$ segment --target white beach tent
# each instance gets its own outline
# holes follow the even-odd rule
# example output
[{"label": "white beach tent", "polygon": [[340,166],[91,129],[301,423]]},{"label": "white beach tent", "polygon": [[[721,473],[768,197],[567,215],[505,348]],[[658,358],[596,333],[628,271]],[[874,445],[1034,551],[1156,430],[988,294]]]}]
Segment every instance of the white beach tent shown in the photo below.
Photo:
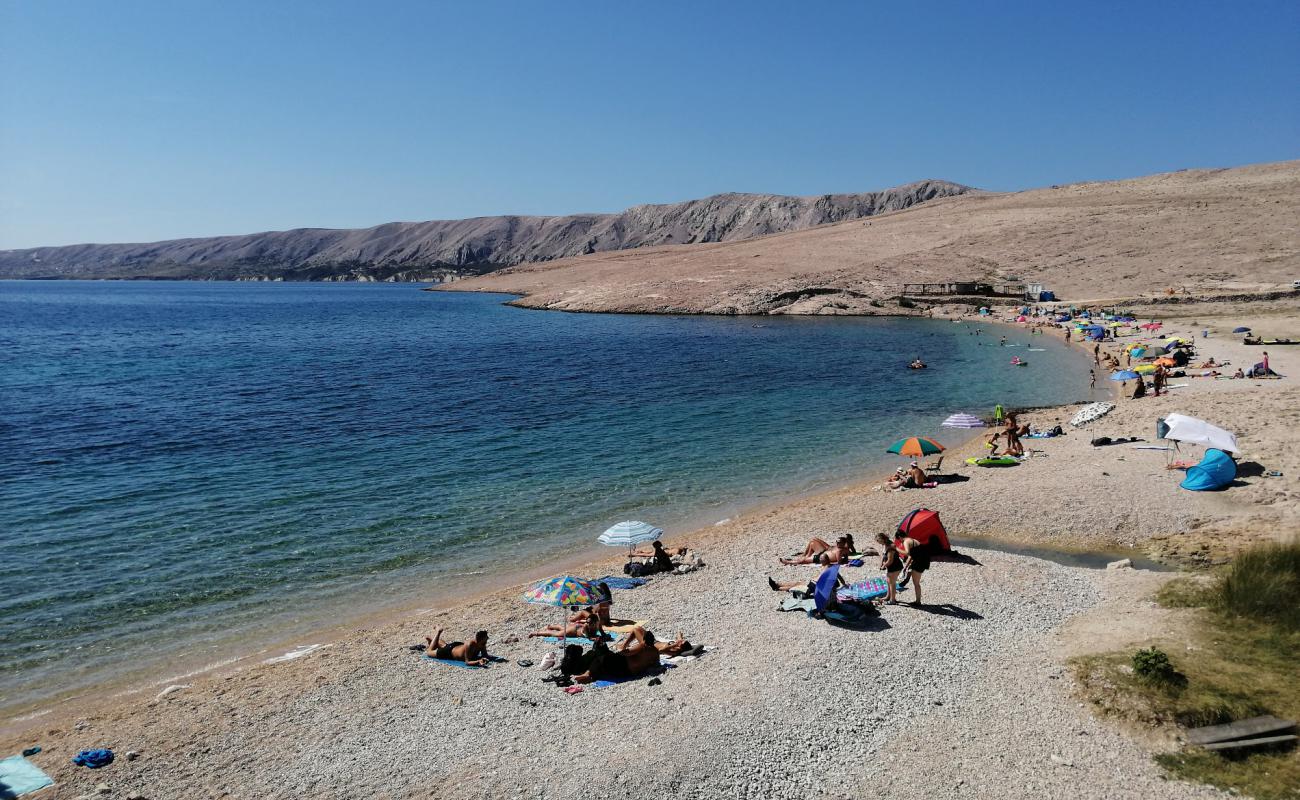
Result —
[{"label": "white beach tent", "polygon": [[598,541],[604,545],[633,547],[637,544],[658,539],[663,533],[662,529],[653,526],[647,523],[638,521],[623,521],[612,526],[599,536]]},{"label": "white beach tent", "polygon": [[1163,438],[1175,441],[1201,445],[1233,453],[1240,453],[1235,434],[1200,419],[1180,414],[1170,414],[1163,419],[1169,430]]}]

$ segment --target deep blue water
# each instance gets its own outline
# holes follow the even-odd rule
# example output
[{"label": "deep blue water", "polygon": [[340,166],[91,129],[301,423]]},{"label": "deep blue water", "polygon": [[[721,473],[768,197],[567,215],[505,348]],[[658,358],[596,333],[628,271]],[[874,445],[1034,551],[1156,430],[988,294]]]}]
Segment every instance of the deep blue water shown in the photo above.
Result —
[{"label": "deep blue water", "polygon": [[[507,308],[500,296],[428,293],[409,285],[0,282],[0,655],[0,704],[27,703],[135,667],[230,644],[251,631],[324,622],[446,582],[500,559],[518,567],[588,544],[605,526],[629,517],[670,524],[708,513],[725,516],[746,500],[816,487],[864,471],[899,434],[953,436],[936,427],[953,410],[986,411],[995,403],[1049,404],[1087,397],[1086,364],[1051,336],[1010,335],[1013,343],[1047,348],[1046,353],[997,347],[998,330],[973,337],[973,326],[928,320],[670,317],[560,314]],[[903,368],[917,354],[932,365],[926,372]],[[1031,360],[1028,369],[1008,366],[1012,354]]]}]

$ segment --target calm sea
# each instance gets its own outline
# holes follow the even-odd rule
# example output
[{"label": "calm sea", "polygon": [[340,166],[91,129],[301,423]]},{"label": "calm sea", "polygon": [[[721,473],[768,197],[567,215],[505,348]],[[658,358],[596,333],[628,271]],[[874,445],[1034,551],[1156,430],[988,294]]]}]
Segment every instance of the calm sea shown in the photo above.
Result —
[{"label": "calm sea", "polygon": [[[952,411],[986,412],[994,403],[1049,404],[1088,397],[1086,363],[1053,336],[1009,335],[1017,350],[998,347],[999,330],[973,336],[974,325],[924,320],[694,317],[559,314],[507,308],[500,296],[429,293],[410,285],[176,283],[0,282],[0,676],[0,705],[18,707],[89,686],[129,669],[216,658],[269,632],[324,625],[388,602],[409,601],[501,564],[525,567],[590,544],[605,526],[630,517],[670,526],[727,516],[745,503],[829,485],[879,464],[886,446],[903,434],[953,435],[936,427]],[[911,372],[904,364],[918,354],[933,368]],[[1007,365],[1014,353],[1032,362],[1026,369]]]}]

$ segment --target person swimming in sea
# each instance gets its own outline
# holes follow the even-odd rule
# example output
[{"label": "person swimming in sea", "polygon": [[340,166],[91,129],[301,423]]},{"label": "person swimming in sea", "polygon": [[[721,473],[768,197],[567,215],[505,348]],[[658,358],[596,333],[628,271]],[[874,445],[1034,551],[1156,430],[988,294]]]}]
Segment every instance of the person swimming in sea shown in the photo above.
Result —
[{"label": "person swimming in sea", "polygon": [[487,631],[481,630],[476,633],[474,639],[468,643],[457,641],[446,643],[441,641],[445,629],[437,628],[433,637],[426,637],[426,644],[425,653],[432,658],[460,661],[473,666],[486,666],[490,658],[486,650],[488,635]]},{"label": "person swimming in sea", "polygon": [[928,366],[923,362],[919,356],[918,356],[909,364],[909,368],[914,369],[924,369]]}]

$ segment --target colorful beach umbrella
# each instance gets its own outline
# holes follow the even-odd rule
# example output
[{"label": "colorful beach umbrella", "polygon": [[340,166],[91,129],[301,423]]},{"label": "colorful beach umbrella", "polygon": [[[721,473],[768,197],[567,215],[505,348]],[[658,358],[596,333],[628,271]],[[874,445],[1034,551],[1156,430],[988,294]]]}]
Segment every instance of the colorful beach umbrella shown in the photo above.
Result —
[{"label": "colorful beach umbrella", "polygon": [[928,438],[912,436],[896,442],[888,448],[886,452],[904,456],[917,457],[936,454],[945,449],[942,445]]},{"label": "colorful beach umbrella", "polygon": [[662,536],[663,530],[644,522],[638,521],[623,521],[612,526],[599,536],[598,541],[602,544],[609,546],[626,546],[631,547],[637,544],[655,540]]},{"label": "colorful beach umbrella", "polygon": [[979,418],[969,414],[963,413],[957,413],[948,417],[941,425],[942,427],[959,428],[967,429],[985,427],[985,423]]},{"label": "colorful beach umbrella", "polygon": [[534,585],[522,598],[527,602],[533,604],[566,607],[593,605],[607,598],[594,583],[574,576],[565,575],[542,581]]},{"label": "colorful beach umbrella", "polygon": [[1126,381],[1136,379],[1140,377],[1138,373],[1130,370],[1123,371],[1119,371],[1111,374],[1109,378],[1113,381]]}]

